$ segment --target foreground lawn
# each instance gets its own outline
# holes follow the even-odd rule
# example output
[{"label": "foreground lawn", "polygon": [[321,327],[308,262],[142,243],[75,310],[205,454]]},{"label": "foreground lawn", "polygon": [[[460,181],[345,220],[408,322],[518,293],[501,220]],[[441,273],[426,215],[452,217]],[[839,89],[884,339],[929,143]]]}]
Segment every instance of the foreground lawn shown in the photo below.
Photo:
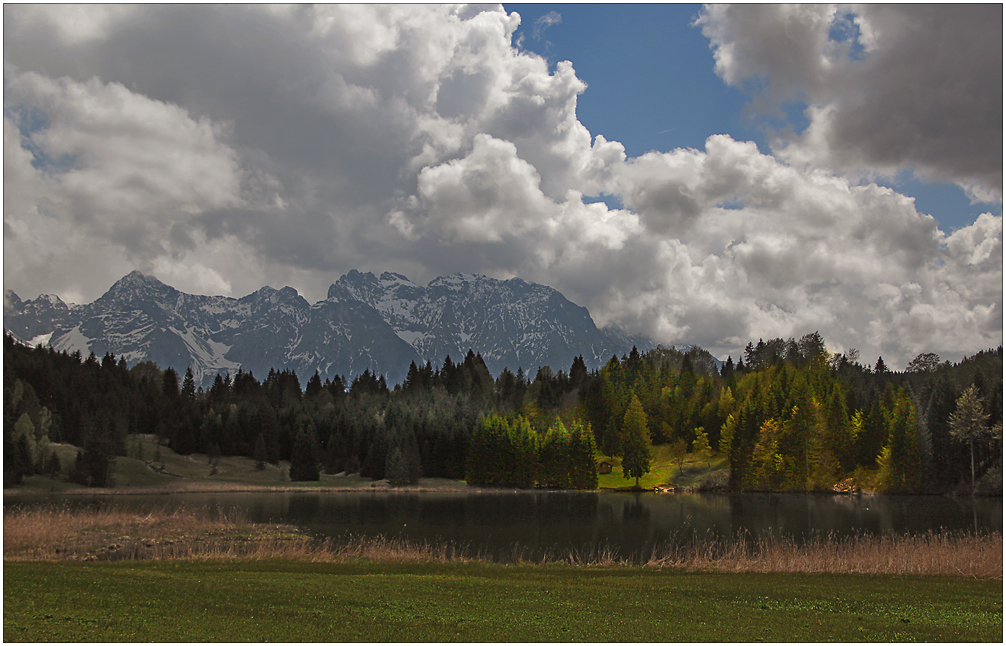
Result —
[{"label": "foreground lawn", "polygon": [[470,563],[313,563],[302,561],[158,561],[150,562],[6,562],[3,569],[4,641],[88,642],[125,641],[328,641],[604,641],[1001,641],[1003,634],[1002,581],[952,578],[851,575],[757,574],[705,574],[618,567],[516,566]]}]

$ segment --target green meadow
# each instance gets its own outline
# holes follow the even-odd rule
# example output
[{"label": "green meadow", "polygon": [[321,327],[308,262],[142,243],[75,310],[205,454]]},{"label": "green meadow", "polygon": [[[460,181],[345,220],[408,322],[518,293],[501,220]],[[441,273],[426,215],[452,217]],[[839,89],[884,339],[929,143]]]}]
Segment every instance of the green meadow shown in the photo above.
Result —
[{"label": "green meadow", "polygon": [[[240,456],[218,457],[212,465],[206,454],[179,455],[166,446],[159,445],[155,437],[148,435],[132,437],[127,450],[128,456],[116,456],[113,468],[114,487],[107,493],[125,493],[137,489],[164,491],[294,489],[365,489],[375,485],[372,479],[353,474],[321,474],[319,481],[291,482],[288,477],[289,461],[280,461],[277,465],[266,463],[262,469],[257,469],[254,460]],[[710,482],[726,485],[730,473],[726,458],[718,456],[705,460],[695,459],[690,453],[681,464],[674,460],[670,445],[653,446],[653,455],[650,472],[640,478],[639,488],[649,490],[658,487],[696,488]],[[78,485],[46,476],[36,475],[26,477],[22,486],[6,493],[96,493]],[[595,457],[598,463],[606,461],[612,464],[612,473],[599,475],[599,489],[628,490],[635,488],[635,480],[624,478],[620,458],[606,456],[598,452]],[[463,489],[468,487],[463,481],[440,478],[421,478],[417,489]],[[52,443],[53,447],[63,464],[71,464],[76,455],[77,447],[67,444]],[[387,487],[386,481],[379,481],[376,486]]]},{"label": "green meadow", "polygon": [[5,563],[4,572],[4,641],[80,642],[132,641],[326,641],[518,641],[771,641],[1001,641],[1003,632],[1002,581],[914,576],[689,573],[628,567],[538,566],[473,563],[418,563],[270,561],[50,562]]}]

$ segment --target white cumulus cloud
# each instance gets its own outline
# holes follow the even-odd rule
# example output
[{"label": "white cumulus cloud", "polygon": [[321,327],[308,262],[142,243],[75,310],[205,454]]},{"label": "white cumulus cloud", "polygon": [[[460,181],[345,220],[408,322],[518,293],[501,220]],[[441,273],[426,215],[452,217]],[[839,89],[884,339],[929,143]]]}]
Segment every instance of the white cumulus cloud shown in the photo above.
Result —
[{"label": "white cumulus cloud", "polygon": [[[577,118],[577,97],[589,90],[569,61],[554,66],[511,42],[520,18],[497,7],[422,5],[224,6],[142,5],[118,13],[87,5],[66,14],[29,5],[7,5],[5,11],[4,283],[25,298],[52,291],[78,301],[94,299],[130,269],[141,268],[186,291],[243,295],[265,284],[294,286],[309,299],[321,299],[330,283],[347,270],[398,271],[419,282],[456,270],[519,277],[553,286],[590,310],[598,324],[617,324],[666,344],[698,344],[724,357],[759,337],[798,336],[818,329],[836,351],[852,347],[899,367],[924,350],[955,357],[1002,343],[1002,218],[988,214],[948,236],[905,195],[860,180],[848,168],[916,168],[1001,195],[1001,155],[996,168],[970,126],[945,125],[929,130],[929,108],[889,94],[883,108],[905,116],[898,155],[886,157],[864,141],[882,111],[867,92],[841,93],[837,88],[888,82],[882,61],[903,60],[914,35],[889,24],[900,10],[870,7],[848,13],[826,6],[749,9],[708,7],[699,21],[716,48],[718,72],[731,84],[767,78],[761,108],[781,97],[805,96],[811,106],[811,127],[764,155],[755,144],[712,133],[702,149],[681,149],[629,158],[621,144],[589,131]],[[842,20],[856,27],[864,55],[828,36]],[[953,93],[940,90],[931,113],[950,110]],[[935,79],[912,67],[900,87]],[[620,201],[623,208],[608,207],[602,195]],[[965,52],[954,66],[974,60]]]}]

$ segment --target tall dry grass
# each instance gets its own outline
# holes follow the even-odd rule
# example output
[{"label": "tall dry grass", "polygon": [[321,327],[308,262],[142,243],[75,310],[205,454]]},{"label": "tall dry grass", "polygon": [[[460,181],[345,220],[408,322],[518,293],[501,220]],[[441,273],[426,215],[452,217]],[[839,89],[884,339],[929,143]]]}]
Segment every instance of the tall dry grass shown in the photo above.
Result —
[{"label": "tall dry grass", "polygon": [[316,549],[309,537],[300,534],[295,527],[283,525],[253,525],[241,512],[204,508],[154,509],[142,512],[128,511],[108,506],[85,509],[63,506],[6,509],[3,513],[4,561],[33,560],[106,560],[210,558],[275,558],[284,552],[290,557],[306,556]]},{"label": "tall dry grass", "polygon": [[1003,549],[1001,533],[985,534],[934,532],[918,535],[819,535],[802,542],[770,534],[758,537],[739,535],[727,540],[709,535],[668,542],[642,558],[626,558],[605,544],[561,552],[539,551],[515,544],[508,552],[491,554],[464,544],[379,536],[353,536],[315,541],[292,526],[252,524],[239,512],[200,508],[138,512],[106,507],[90,509],[54,507],[4,510],[4,561],[42,560],[293,559],[326,562],[361,560],[388,562],[490,562],[520,564],[565,564],[581,566],[642,566],[693,571],[938,575],[1002,580]]},{"label": "tall dry grass", "polygon": [[1002,533],[985,534],[941,532],[930,532],[922,534],[856,535],[841,537],[831,533],[814,536],[800,543],[789,537],[781,537],[769,534],[755,538],[740,536],[728,541],[708,538],[653,552],[646,566],[733,572],[843,573],[868,574],[958,576],[985,579],[1002,579],[1003,551]]}]

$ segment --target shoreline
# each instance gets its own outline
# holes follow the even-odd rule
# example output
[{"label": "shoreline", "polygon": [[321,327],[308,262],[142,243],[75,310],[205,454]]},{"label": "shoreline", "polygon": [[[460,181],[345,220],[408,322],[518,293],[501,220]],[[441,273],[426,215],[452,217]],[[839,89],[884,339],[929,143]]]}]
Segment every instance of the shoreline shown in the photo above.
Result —
[{"label": "shoreline", "polygon": [[707,536],[696,541],[670,542],[639,553],[622,553],[603,542],[553,551],[512,544],[512,548],[487,551],[448,539],[429,539],[387,535],[351,535],[319,540],[291,523],[252,523],[242,511],[183,507],[171,510],[130,510],[102,505],[76,509],[69,507],[13,507],[4,510],[4,562],[34,561],[267,560],[342,562],[346,561],[393,562],[476,562],[521,565],[607,566],[688,571],[866,574],[951,576],[1002,580],[1002,532],[986,534],[946,532],[884,536],[858,535],[843,537],[820,535],[801,542],[770,534],[752,541]]},{"label": "shoreline", "polygon": [[[813,491],[756,491],[734,492],[723,490],[697,490],[689,488],[658,487],[651,489],[615,488],[606,487],[588,491],[580,490],[536,488],[523,489],[471,486],[462,481],[452,481],[445,479],[430,479],[437,481],[432,483],[395,487],[382,480],[366,484],[335,486],[325,485],[319,486],[290,484],[282,485],[260,485],[232,482],[211,483],[194,481],[179,485],[131,486],[97,488],[75,487],[62,489],[34,487],[4,488],[3,495],[5,500],[48,496],[97,497],[144,495],[223,494],[258,493],[465,493],[615,493],[669,495],[687,494],[740,495],[784,495],[846,497],[931,497],[956,498],[963,497],[952,493],[935,494],[931,493],[895,494],[873,492]],[[985,495],[972,497],[989,498],[1002,498],[1002,496]]]}]

